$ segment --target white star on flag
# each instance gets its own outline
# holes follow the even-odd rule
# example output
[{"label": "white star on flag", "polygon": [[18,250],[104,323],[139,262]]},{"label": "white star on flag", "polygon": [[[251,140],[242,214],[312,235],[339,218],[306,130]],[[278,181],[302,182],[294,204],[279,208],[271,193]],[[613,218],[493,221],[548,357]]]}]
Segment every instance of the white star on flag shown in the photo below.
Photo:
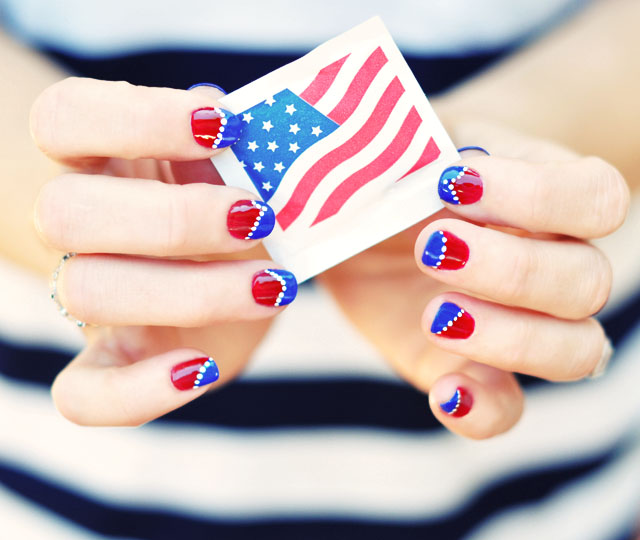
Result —
[{"label": "white star on flag", "polygon": [[284,169],[282,162],[277,162],[279,163],[275,163],[274,168],[275,171],[280,172]]},{"label": "white star on flag", "polygon": [[259,148],[259,147],[256,142],[257,141],[252,141],[248,143],[248,149],[255,152],[256,149]]},{"label": "white star on flag", "polygon": [[262,185],[262,189],[264,189],[266,191],[270,191],[272,188],[272,186],[270,182],[263,182]]},{"label": "white star on flag", "polygon": [[296,110],[295,106],[292,104],[288,105],[287,105],[285,109],[285,113],[292,115]]},{"label": "white star on flag", "polygon": [[254,162],[254,167],[253,167],[255,171],[261,172],[264,167],[265,166],[261,163],[263,162],[256,162],[255,164]]},{"label": "white star on flag", "polygon": [[268,142],[268,144],[267,146],[269,151],[275,152],[277,148],[279,148],[278,144],[277,146],[275,139],[274,141]]},{"label": "white star on flag", "polygon": [[289,144],[289,151],[296,153],[299,149],[299,148],[298,144],[294,142]]},{"label": "white star on flag", "polygon": [[247,112],[249,113],[244,113],[243,116],[242,120],[248,124],[253,120],[253,116],[252,116],[251,112]]},{"label": "white star on flag", "polygon": [[270,120],[266,121],[263,121],[263,125],[262,129],[266,130],[268,132],[274,127]]},{"label": "white star on flag", "polygon": [[319,125],[314,127],[313,126],[311,131],[312,135],[319,136],[322,132],[322,131]]},{"label": "white star on flag", "polygon": [[290,124],[290,127],[289,132],[294,134],[295,135],[300,131],[300,127],[299,129],[297,122],[296,124]]}]

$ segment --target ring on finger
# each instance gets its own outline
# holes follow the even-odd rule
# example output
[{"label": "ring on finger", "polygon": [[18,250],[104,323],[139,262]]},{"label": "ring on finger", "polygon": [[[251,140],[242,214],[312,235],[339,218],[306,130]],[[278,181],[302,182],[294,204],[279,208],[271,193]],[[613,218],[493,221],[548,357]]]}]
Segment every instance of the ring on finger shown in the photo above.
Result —
[{"label": "ring on finger", "polygon": [[68,260],[77,254],[74,252],[67,252],[61,259],[58,265],[53,271],[51,281],[51,291],[50,296],[58,308],[59,313],[74,323],[77,327],[84,328],[88,324],[72,316],[62,304],[58,296],[57,281],[64,265]]}]

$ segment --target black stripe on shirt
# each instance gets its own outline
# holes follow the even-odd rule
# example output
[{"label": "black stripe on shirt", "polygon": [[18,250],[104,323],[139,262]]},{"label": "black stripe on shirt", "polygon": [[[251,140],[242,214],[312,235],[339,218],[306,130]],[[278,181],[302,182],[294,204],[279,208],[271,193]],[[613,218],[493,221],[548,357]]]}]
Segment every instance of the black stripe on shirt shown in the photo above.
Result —
[{"label": "black stripe on shirt", "polygon": [[[370,520],[326,517],[305,519],[282,516],[278,519],[252,520],[250,515],[243,521],[198,518],[158,508],[128,507],[102,501],[54,484],[0,460],[0,481],[12,492],[76,524],[103,535],[116,537],[120,536],[152,540],[175,540],[176,538],[242,540],[248,539],[313,540],[365,538],[369,540],[386,539],[441,539],[454,540],[462,537],[493,514],[521,505],[534,502],[552,494],[569,483],[599,472],[621,455],[625,445],[619,445],[605,453],[570,465],[526,472],[497,482],[476,493],[466,505],[438,518],[404,523]],[[609,498],[609,494],[603,493],[602,498]]]},{"label": "black stripe on shirt", "polygon": [[[84,58],[50,48],[43,50],[47,55],[67,70],[78,75],[107,80],[126,80],[134,84],[186,88],[197,82],[212,82],[220,85],[230,92],[298,58],[303,55],[267,54],[251,54],[236,52],[213,52],[190,50],[160,50],[115,56]],[[424,91],[429,95],[441,92],[462,79],[479,71],[506,54],[505,50],[488,54],[473,54],[463,57],[434,57],[428,58],[407,56],[406,60]]]}]

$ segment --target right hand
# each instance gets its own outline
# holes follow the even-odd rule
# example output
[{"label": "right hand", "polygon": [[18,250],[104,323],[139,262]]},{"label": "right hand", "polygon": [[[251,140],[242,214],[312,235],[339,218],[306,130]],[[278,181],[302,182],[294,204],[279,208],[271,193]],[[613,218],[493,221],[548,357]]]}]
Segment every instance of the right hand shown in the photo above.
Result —
[{"label": "right hand", "polygon": [[44,241],[57,250],[79,254],[66,261],[58,280],[58,298],[72,316],[88,324],[85,330],[89,342],[86,347],[58,376],[53,387],[54,400],[61,413],[75,423],[91,425],[139,425],[179,407],[203,394],[209,386],[181,392],[172,382],[172,368],[184,362],[213,356],[220,369],[220,379],[212,387],[222,385],[238,374],[269,327],[269,319],[283,308],[258,304],[251,292],[255,273],[276,267],[256,240],[233,237],[227,227],[227,213],[237,201],[255,199],[250,192],[224,186],[209,158],[224,149],[213,150],[197,143],[191,128],[191,113],[203,108],[221,107],[216,99],[224,94],[206,85],[190,91],[134,86],[127,83],[68,78],[44,90],[31,110],[31,132],[37,144],[49,157],[72,169],[48,182],[41,191],[35,209],[36,226]]}]

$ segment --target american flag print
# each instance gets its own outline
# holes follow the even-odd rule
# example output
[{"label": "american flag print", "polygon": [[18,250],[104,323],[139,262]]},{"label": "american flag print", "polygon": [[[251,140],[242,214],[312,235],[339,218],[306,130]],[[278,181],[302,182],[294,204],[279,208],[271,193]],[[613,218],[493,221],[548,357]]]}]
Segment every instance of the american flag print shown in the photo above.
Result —
[{"label": "american flag print", "polygon": [[[415,107],[402,100],[405,89],[397,76],[390,76],[390,70],[383,71],[389,60],[380,46],[372,48],[365,58],[360,57],[351,62],[349,54],[321,68],[298,96],[291,89],[285,89],[239,114],[245,124],[241,139],[231,148],[263,200],[269,201],[281,190],[274,208],[278,224],[285,231],[305,213],[307,226],[311,227],[338,214],[359,190],[382,176],[398,163],[403,164],[403,170],[396,167],[395,177],[386,178],[387,183],[393,183],[435,160],[441,152],[432,137],[422,144],[416,157],[415,144],[412,152],[407,152],[423,120]],[[324,188],[321,196],[313,196],[320,185]],[[335,84],[340,74],[342,84]],[[293,167],[299,159],[302,164]],[[375,145],[373,152],[368,148]]]},{"label": "american flag print", "polygon": [[225,183],[256,193],[275,211],[275,227],[262,242],[273,259],[295,274],[300,282],[413,225],[443,207],[437,193],[439,172],[460,157],[381,20],[374,18],[322,44],[308,54],[221,98],[220,103],[240,119],[243,129],[238,141],[227,150],[212,158]]}]

